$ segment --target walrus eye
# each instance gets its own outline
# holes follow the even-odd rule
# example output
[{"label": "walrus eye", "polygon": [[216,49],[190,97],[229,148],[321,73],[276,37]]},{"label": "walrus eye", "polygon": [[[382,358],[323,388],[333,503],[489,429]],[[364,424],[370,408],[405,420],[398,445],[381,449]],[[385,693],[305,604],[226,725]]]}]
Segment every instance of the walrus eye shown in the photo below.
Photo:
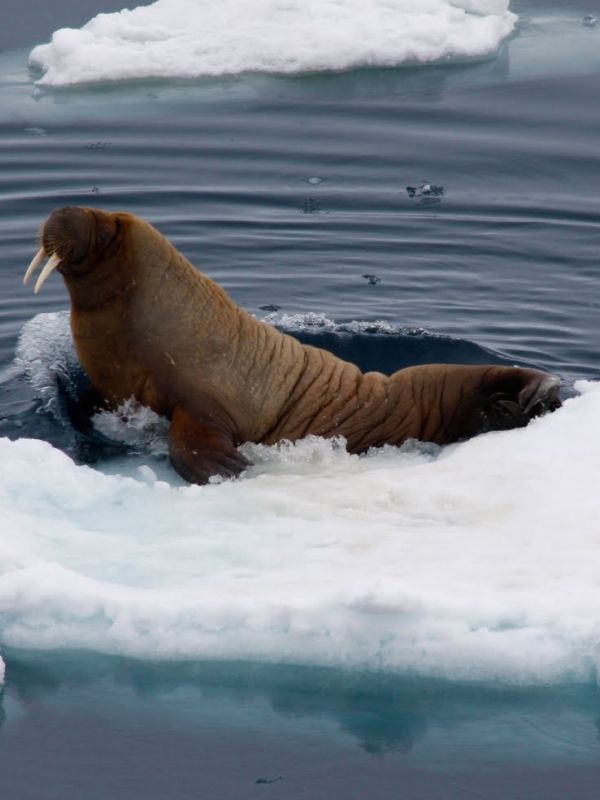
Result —
[{"label": "walrus eye", "polygon": [[109,225],[104,223],[99,223],[96,230],[96,246],[104,250],[107,249],[112,242],[118,231],[118,222]]},{"label": "walrus eye", "polygon": [[112,237],[110,233],[106,228],[103,227],[98,230],[97,235],[97,243],[104,247],[108,245]]}]

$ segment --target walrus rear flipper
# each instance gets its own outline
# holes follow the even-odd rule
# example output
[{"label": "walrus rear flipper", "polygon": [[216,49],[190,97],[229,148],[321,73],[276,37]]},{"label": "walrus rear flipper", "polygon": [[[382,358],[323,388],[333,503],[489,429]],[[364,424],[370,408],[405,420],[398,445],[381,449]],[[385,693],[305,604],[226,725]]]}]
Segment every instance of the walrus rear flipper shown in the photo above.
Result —
[{"label": "walrus rear flipper", "polygon": [[230,435],[225,431],[220,429],[212,422],[199,421],[178,404],[172,414],[169,435],[169,455],[174,468],[189,483],[206,484],[210,477],[216,475],[226,478],[236,477],[251,464],[238,452]]},{"label": "walrus rear flipper", "polygon": [[405,438],[410,437],[443,445],[467,439],[484,432],[524,427],[535,417],[560,407],[560,379],[556,376],[534,369],[493,365],[425,365],[407,368],[391,376],[392,387],[397,381],[400,400],[407,383],[415,400],[408,421],[400,429]]},{"label": "walrus rear flipper", "polygon": [[489,368],[481,368],[481,379],[472,395],[468,393],[462,406],[457,403],[458,411],[455,417],[456,422],[462,418],[463,432],[455,438],[468,438],[479,433],[495,430],[505,430],[526,426],[533,418],[560,407],[560,379],[553,375],[528,368],[494,366]]},{"label": "walrus rear flipper", "polygon": [[[484,415],[487,427],[492,430],[502,430],[526,426],[531,419],[548,411],[552,411],[560,407],[561,403],[559,395],[560,381],[558,377],[531,369],[507,368],[503,371],[496,370],[495,385],[491,384],[491,391],[484,404]],[[492,388],[498,389],[495,393]]]}]

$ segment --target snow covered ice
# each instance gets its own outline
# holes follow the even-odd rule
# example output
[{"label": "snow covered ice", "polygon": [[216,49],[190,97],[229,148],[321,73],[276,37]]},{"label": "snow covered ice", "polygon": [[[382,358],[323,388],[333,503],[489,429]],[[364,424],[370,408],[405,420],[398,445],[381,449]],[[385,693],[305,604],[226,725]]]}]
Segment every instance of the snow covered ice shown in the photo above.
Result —
[{"label": "snow covered ice", "polygon": [[509,0],[219,0],[158,0],[152,4],[94,17],[80,29],[62,28],[53,34],[51,42],[37,46],[30,54],[30,63],[44,72],[38,83],[56,87],[76,84],[151,78],[192,78],[238,74],[244,72],[291,73],[343,70],[368,66],[391,66],[490,57],[515,27],[517,16],[509,11]]},{"label": "snow covered ice", "polygon": [[[600,383],[580,382],[579,395],[567,400],[561,410],[534,421],[528,428],[487,434],[444,449],[423,446],[387,447],[360,457],[347,454],[341,442],[314,438],[270,448],[248,444],[245,449],[255,464],[241,479],[201,487],[183,485],[166,465],[157,471],[149,457],[134,456],[101,469],[78,465],[48,443],[30,439],[0,440],[0,497],[3,535],[0,539],[0,640],[5,646],[50,649],[73,647],[146,658],[240,659],[377,669],[449,678],[537,684],[567,680],[588,681],[596,677],[600,644],[598,560],[600,505]],[[35,352],[29,352],[31,372],[46,369]],[[23,367],[29,350],[22,342],[20,359]]]}]

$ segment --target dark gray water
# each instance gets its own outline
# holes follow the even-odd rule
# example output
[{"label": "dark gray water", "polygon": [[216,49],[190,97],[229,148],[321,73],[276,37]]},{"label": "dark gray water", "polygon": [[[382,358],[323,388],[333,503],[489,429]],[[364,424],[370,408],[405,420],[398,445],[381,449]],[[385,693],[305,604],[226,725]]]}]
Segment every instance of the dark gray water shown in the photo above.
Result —
[{"label": "dark gray water", "polygon": [[[522,17],[519,31],[494,59],[479,64],[365,71],[286,78],[253,76],[195,82],[153,82],[47,92],[35,89],[26,66],[27,49],[60,24],[80,25],[101,3],[61,3],[60,22],[46,9],[37,11],[28,33],[33,4],[12,4],[0,41],[0,57],[0,434],[46,438],[84,461],[103,457],[102,451],[83,447],[68,412],[57,418],[41,414],[32,387],[10,371],[21,326],[36,314],[68,307],[62,283],[54,277],[38,299],[20,283],[41,223],[52,209],[71,203],[132,211],[151,220],[196,265],[222,284],[241,305],[366,368],[391,371],[407,364],[439,361],[525,363],[557,372],[566,382],[600,376],[598,257],[600,241],[600,102],[600,30],[581,28],[585,5],[524,2],[512,4]],[[8,800],[49,798],[338,797],[593,798],[599,774],[597,689],[552,688],[535,694],[331,672],[232,665],[159,668],[78,655],[55,659],[17,651],[5,653],[7,673],[0,752],[0,795]]]},{"label": "dark gray water", "polygon": [[[2,270],[0,274],[0,360],[9,366],[23,321],[38,313],[66,307],[65,291],[59,280],[50,281],[38,299],[19,280],[35,248],[35,235],[43,219],[56,207],[78,203],[129,210],[150,219],[199,267],[226,287],[239,303],[257,315],[290,325],[303,340],[328,348],[365,368],[388,372],[415,362],[502,362],[534,365],[560,374],[565,381],[599,375],[596,276],[600,215],[596,177],[599,165],[598,30],[582,27],[583,7],[561,12],[523,3],[518,33],[493,60],[470,65],[361,71],[282,78],[255,75],[197,82],[144,82],[46,92],[33,87],[24,50],[4,53],[0,142]],[[32,435],[47,422],[31,416],[27,387],[4,383],[7,402],[0,404],[0,432]],[[76,455],[70,430],[53,429],[38,433]],[[354,323],[379,322],[370,332],[357,332]],[[65,22],[76,24],[72,9],[65,7]]]}]

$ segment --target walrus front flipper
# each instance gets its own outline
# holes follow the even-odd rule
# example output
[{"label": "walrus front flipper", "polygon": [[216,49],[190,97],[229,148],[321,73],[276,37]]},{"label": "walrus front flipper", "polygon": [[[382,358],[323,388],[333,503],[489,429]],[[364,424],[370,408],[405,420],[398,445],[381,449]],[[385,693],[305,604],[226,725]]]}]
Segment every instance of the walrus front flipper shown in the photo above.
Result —
[{"label": "walrus front flipper", "polygon": [[184,479],[191,483],[204,484],[208,482],[211,476],[217,475],[226,478],[236,477],[251,464],[237,450],[230,435],[212,422],[199,421],[180,406],[176,406],[172,415],[169,436],[169,455],[174,468]]}]

